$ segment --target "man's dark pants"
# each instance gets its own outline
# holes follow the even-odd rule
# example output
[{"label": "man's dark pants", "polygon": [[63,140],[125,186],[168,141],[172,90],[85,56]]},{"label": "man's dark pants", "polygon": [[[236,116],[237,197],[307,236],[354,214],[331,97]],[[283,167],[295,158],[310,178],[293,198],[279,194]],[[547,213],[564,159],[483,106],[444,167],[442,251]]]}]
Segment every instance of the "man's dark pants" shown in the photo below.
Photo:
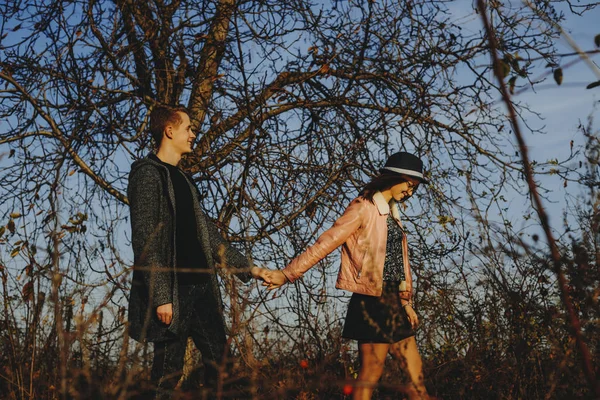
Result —
[{"label": "man's dark pants", "polygon": [[196,346],[201,351],[204,367],[205,387],[214,389],[218,379],[220,366],[224,365],[226,338],[223,318],[217,301],[209,283],[197,285],[179,285],[181,337],[154,343],[154,355],[151,376],[152,382],[157,384],[157,398],[169,398],[171,392],[177,384],[183,372],[184,360],[188,337],[191,336]]}]

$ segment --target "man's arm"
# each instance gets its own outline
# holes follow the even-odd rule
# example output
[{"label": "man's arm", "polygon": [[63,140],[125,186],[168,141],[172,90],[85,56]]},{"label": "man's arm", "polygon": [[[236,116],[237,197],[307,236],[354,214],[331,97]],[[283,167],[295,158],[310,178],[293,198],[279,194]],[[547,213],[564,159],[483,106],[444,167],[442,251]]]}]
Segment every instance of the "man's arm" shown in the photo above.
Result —
[{"label": "man's arm", "polygon": [[217,260],[228,267],[233,267],[241,271],[234,274],[244,282],[248,282],[252,276],[250,272],[252,265],[250,261],[239,251],[227,241],[223,237],[214,223],[206,216],[204,216],[208,232],[210,244],[213,256]]}]

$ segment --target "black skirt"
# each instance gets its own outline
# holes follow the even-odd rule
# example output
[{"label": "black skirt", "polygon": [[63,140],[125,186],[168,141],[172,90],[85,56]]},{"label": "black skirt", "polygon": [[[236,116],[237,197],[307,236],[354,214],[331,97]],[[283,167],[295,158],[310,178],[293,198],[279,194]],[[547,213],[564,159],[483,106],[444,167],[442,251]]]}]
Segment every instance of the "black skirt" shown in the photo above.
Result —
[{"label": "black skirt", "polygon": [[398,292],[398,282],[384,282],[382,297],[371,296],[354,293],[349,304],[342,336],[346,338],[371,343],[394,343],[415,335],[414,331],[411,326],[406,313],[401,304]]}]

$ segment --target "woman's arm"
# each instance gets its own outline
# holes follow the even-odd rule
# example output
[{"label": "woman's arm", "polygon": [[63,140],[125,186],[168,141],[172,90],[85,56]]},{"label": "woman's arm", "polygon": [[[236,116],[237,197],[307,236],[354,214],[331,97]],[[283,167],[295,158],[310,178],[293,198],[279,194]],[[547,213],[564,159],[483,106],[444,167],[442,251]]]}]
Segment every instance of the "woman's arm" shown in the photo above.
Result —
[{"label": "woman's arm", "polygon": [[[338,247],[344,243],[349,237],[359,229],[362,224],[363,212],[365,205],[364,200],[360,199],[356,199],[348,206],[343,215],[338,218],[332,227],[323,233],[312,246],[308,247],[305,252],[296,257],[286,268],[281,271],[287,281],[292,282],[298,279],[307,271]],[[281,276],[277,277],[270,276],[271,280],[276,279],[276,282],[281,281]]]}]

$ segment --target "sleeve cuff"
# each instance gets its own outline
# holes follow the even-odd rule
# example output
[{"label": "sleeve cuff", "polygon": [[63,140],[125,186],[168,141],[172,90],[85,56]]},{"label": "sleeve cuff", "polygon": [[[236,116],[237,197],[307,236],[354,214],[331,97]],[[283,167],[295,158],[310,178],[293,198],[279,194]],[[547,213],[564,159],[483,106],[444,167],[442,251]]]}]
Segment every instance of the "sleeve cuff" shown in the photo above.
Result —
[{"label": "sleeve cuff", "polygon": [[173,303],[172,296],[168,295],[164,295],[160,296],[155,293],[152,300],[153,307],[156,308],[162,305],[166,304]]},{"label": "sleeve cuff", "polygon": [[282,271],[281,269],[281,271],[286,278],[288,282],[288,283],[292,283],[294,280],[284,268]]}]

